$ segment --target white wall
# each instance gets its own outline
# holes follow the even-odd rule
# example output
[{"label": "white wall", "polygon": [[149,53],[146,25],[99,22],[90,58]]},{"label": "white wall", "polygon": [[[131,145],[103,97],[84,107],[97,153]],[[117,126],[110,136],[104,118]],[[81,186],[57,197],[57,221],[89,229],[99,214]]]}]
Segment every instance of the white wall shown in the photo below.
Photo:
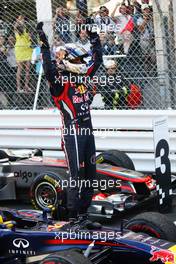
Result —
[{"label": "white wall", "polygon": [[[124,151],[129,154],[133,161],[137,170],[142,171],[155,171],[154,158],[153,127],[153,120],[159,117],[168,116],[170,135],[170,143],[172,172],[176,173],[176,111],[172,110],[168,111],[136,110],[93,110],[92,113],[93,126],[95,130],[95,136],[96,148],[98,152],[110,149],[118,149]],[[61,121],[59,113],[57,110],[23,111],[0,111],[0,148],[41,148],[46,151],[47,155],[54,156],[64,155],[64,153],[60,153],[61,147]],[[107,131],[103,132],[106,127]]]}]

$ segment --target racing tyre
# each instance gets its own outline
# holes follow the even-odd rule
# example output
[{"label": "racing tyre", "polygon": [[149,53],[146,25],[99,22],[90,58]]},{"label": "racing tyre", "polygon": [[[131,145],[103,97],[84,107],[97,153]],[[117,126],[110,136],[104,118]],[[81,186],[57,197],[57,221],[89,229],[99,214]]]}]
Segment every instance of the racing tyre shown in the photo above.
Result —
[{"label": "racing tyre", "polygon": [[91,264],[91,262],[82,254],[76,251],[72,250],[66,250],[57,253],[51,254],[45,258],[39,263],[42,264],[75,264]]},{"label": "racing tyre", "polygon": [[156,212],[146,212],[138,215],[132,219],[127,222],[127,224],[125,224],[125,228],[129,229],[135,232],[145,233],[151,236],[162,239],[172,242],[176,242],[176,227],[173,223],[173,222],[169,220],[166,216]]},{"label": "racing tyre", "polygon": [[65,191],[61,189],[60,184],[62,180],[60,176],[59,175],[52,172],[44,172],[46,173],[42,173],[35,178],[32,184],[30,189],[30,193],[31,201],[35,209],[42,209],[48,208],[49,204],[54,206],[58,205],[58,204],[62,206],[65,202]]},{"label": "racing tyre", "polygon": [[126,168],[131,170],[135,170],[135,167],[133,162],[130,158],[125,152],[117,150],[110,150],[103,152],[99,154],[96,158],[96,163],[99,164],[106,163],[117,166]]}]

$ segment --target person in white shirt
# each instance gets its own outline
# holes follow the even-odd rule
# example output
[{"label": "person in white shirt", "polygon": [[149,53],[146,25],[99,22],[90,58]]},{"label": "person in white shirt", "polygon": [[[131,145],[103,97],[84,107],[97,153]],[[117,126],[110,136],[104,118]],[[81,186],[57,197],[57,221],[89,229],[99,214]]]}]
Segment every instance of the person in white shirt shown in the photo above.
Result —
[{"label": "person in white shirt", "polygon": [[127,54],[130,46],[133,40],[133,37],[132,32],[134,28],[134,24],[132,16],[128,14],[128,8],[125,4],[121,4],[120,9],[120,16],[119,16],[116,18],[118,30],[117,39],[118,37],[118,42],[122,44],[123,46],[124,53]]},{"label": "person in white shirt", "polygon": [[154,28],[152,16],[151,12],[151,8],[147,5],[143,5],[142,8],[142,17],[138,18],[137,22],[138,30],[140,33],[140,45],[142,49],[143,53],[147,53],[153,51],[154,47]]},{"label": "person in white shirt", "polygon": [[[156,72],[156,61],[155,42],[154,29],[153,18],[150,6],[148,5],[143,5],[142,8],[142,17],[141,17],[137,20],[137,24],[139,35],[139,42],[142,54],[142,60],[145,74],[150,74],[151,70],[152,72]],[[152,64],[152,68],[151,66]]]},{"label": "person in white shirt", "polygon": [[11,34],[8,38],[8,42],[6,54],[8,63],[9,63],[10,67],[13,67],[11,68],[15,69],[17,68],[17,64],[15,54],[15,49],[14,47],[15,43],[15,39]]},{"label": "person in white shirt", "polygon": [[117,32],[118,29],[116,24],[113,20],[109,15],[109,11],[107,7],[105,6],[101,6],[98,12],[98,13],[95,18],[95,22],[98,26],[100,30],[100,32],[106,32],[104,33],[113,32]]}]

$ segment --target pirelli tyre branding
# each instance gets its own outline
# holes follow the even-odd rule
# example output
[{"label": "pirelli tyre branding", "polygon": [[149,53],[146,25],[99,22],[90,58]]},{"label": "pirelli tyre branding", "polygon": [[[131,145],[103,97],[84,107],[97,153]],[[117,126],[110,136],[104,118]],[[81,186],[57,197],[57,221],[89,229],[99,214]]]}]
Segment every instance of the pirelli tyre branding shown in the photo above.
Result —
[{"label": "pirelli tyre branding", "polygon": [[40,174],[34,179],[34,180],[30,188],[30,193],[31,201],[35,209],[43,209],[47,207],[49,205],[55,205],[58,201],[62,199],[62,190],[63,192],[62,185],[62,179],[61,179],[59,174],[54,173],[50,172],[45,172]]},{"label": "pirelli tyre branding", "polygon": [[104,160],[104,158],[105,157],[101,156],[96,160],[96,164],[101,164]]},{"label": "pirelli tyre branding", "polygon": [[58,181],[50,176],[46,174],[44,177],[44,181],[45,180],[51,183],[55,188],[60,187],[60,185]]}]

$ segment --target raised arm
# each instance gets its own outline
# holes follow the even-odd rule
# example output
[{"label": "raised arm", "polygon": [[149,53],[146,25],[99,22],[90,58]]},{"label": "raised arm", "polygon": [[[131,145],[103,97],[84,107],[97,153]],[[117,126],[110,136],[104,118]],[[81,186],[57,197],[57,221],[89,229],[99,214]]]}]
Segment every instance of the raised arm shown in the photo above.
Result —
[{"label": "raised arm", "polygon": [[63,89],[61,82],[59,82],[59,77],[60,77],[55,64],[52,62],[51,57],[50,48],[48,40],[43,30],[43,24],[41,21],[37,26],[37,30],[41,44],[41,50],[43,62],[43,67],[46,78],[50,85],[50,91],[53,96],[58,96],[62,93]]},{"label": "raised arm", "polygon": [[144,32],[146,28],[148,23],[148,19],[146,18],[144,18],[143,21],[139,21],[138,19],[137,23],[138,29],[142,34]]},{"label": "raised arm", "polygon": [[111,14],[112,19],[114,19],[117,8],[121,5],[121,3],[117,3],[114,9]]},{"label": "raised arm", "polygon": [[[98,36],[97,32],[91,32],[91,30],[87,30],[90,40],[91,46],[92,44],[92,53],[93,65],[89,67],[87,74],[85,75],[90,75],[88,76],[93,77],[95,73],[98,69],[99,67],[103,62],[102,51],[102,47],[100,41],[99,34]],[[91,26],[92,22],[93,22],[92,19],[88,18],[86,22]]]},{"label": "raised arm", "polygon": [[53,70],[57,70],[55,69],[54,68],[51,60],[51,56],[49,43],[45,33],[44,34],[43,27],[43,22],[39,22],[37,26],[37,31],[38,33],[41,46],[41,51],[42,55],[43,63],[44,72],[48,81],[51,81],[52,74]]}]

